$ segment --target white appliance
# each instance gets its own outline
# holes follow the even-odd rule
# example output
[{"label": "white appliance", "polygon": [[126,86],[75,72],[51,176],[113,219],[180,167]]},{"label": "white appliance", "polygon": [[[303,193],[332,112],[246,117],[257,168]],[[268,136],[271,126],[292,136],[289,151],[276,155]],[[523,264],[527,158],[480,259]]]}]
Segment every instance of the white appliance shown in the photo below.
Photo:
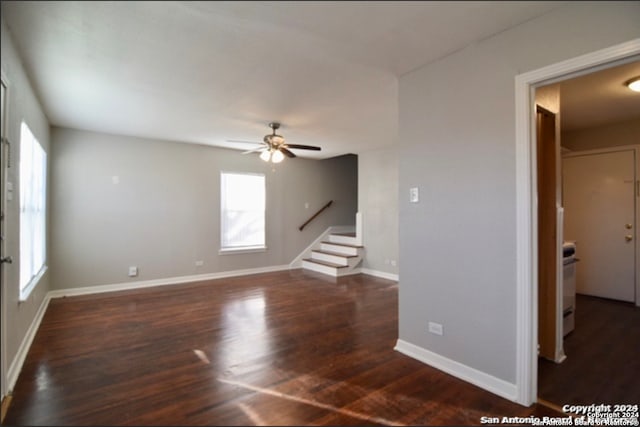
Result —
[{"label": "white appliance", "polygon": [[563,242],[563,278],[562,282],[563,296],[563,304],[562,308],[563,320],[563,336],[565,336],[575,329],[575,311],[576,289],[576,264],[579,260],[576,256],[576,243],[572,241]]}]

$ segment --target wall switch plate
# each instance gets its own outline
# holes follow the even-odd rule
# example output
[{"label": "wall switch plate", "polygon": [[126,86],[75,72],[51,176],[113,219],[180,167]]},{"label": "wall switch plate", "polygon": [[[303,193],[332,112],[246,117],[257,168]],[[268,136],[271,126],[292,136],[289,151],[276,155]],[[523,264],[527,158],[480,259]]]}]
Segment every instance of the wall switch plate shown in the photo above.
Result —
[{"label": "wall switch plate", "polygon": [[429,322],[428,326],[429,328],[429,332],[434,334],[442,336],[443,334],[443,326],[440,324],[433,322]]},{"label": "wall switch plate", "polygon": [[128,272],[129,277],[134,277],[138,275],[138,270],[137,266],[130,266],[129,269],[129,274]]},{"label": "wall switch plate", "polygon": [[409,192],[410,198],[410,202],[413,203],[417,203],[419,200],[419,191],[417,187],[413,187],[412,189],[411,187]]}]

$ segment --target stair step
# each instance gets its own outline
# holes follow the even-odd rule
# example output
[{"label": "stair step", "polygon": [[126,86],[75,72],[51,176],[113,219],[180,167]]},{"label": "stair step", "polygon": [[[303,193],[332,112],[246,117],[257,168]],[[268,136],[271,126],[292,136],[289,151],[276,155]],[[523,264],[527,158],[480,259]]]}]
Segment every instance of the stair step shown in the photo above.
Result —
[{"label": "stair step", "polygon": [[345,232],[341,233],[331,233],[331,234],[339,236],[354,237],[356,237],[356,233],[354,232]]},{"label": "stair step", "polygon": [[343,243],[339,243],[328,241],[324,241],[320,243],[326,244],[340,246],[352,248],[362,248],[365,246],[359,245],[347,244]]},{"label": "stair step", "polygon": [[346,233],[333,233],[328,236],[328,241],[333,243],[344,244],[355,244],[358,242],[355,236],[350,235]]},{"label": "stair step", "polygon": [[345,265],[341,265],[325,261],[318,260],[316,259],[307,258],[302,260],[305,261],[312,263],[323,265],[328,267],[337,268],[344,268],[348,267]]},{"label": "stair step", "polygon": [[327,251],[334,252],[346,255],[350,255],[357,256],[362,249],[355,247],[342,244],[339,244],[331,242],[323,242],[318,249],[322,251]]},{"label": "stair step", "polygon": [[342,257],[347,258],[353,258],[358,256],[356,255],[350,254],[346,254],[338,252],[325,250],[313,250],[312,252],[329,255]]}]

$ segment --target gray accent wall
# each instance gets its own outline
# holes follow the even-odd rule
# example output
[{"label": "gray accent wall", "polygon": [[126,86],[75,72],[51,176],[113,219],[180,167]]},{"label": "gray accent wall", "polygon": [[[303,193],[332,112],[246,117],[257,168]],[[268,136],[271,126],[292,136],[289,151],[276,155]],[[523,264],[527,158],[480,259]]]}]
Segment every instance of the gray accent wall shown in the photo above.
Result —
[{"label": "gray accent wall", "polygon": [[[640,2],[569,2],[563,7],[477,43],[400,78],[399,107],[399,195],[408,194],[409,188],[419,187],[420,203],[409,203],[408,197],[399,197],[400,250],[399,339],[510,383],[516,381],[516,184],[515,127],[515,79],[517,75],[640,37]],[[428,333],[429,320],[443,325],[443,336]]]},{"label": "gray accent wall", "polygon": [[[13,40],[2,18],[1,25],[1,63],[2,73],[8,78],[6,135],[11,143],[11,166],[7,171],[7,182],[13,184],[13,200],[6,201],[6,236],[7,254],[14,259],[11,265],[4,264],[7,279],[2,281],[3,292],[2,299],[3,321],[7,319],[3,329],[6,333],[6,369],[10,368],[27,333],[49,289],[50,270],[44,274],[26,301],[19,301],[20,242],[19,212],[19,164],[21,123],[24,121],[47,153],[49,166],[51,158],[49,146],[49,124],[17,53]],[[47,263],[51,262],[51,253],[49,249]]]},{"label": "gray accent wall", "polygon": [[[264,162],[255,154],[243,155],[241,151],[207,146],[112,135],[55,127],[52,131],[52,179],[51,183],[52,213],[51,220],[52,290],[122,283],[276,266],[287,265],[330,225],[354,225],[357,205],[357,156],[349,155],[323,160],[287,159],[275,166]],[[264,173],[266,177],[266,252],[220,255],[220,171],[233,172]],[[297,228],[330,200],[334,200],[333,205],[301,231]],[[128,277],[128,266],[138,266],[138,277]],[[203,261],[203,266],[197,266],[195,261]]]},{"label": "gray accent wall", "polygon": [[363,260],[363,268],[396,275],[398,274],[399,255],[398,228],[398,157],[396,148],[388,148],[358,153],[358,202],[363,224],[363,243],[365,250],[365,256]]}]

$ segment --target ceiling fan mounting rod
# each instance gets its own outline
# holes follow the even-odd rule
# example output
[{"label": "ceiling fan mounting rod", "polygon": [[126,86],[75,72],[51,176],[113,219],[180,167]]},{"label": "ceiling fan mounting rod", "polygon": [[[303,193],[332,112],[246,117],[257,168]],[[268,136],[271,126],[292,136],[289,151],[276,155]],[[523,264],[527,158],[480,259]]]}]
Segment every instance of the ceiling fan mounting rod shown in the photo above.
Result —
[{"label": "ceiling fan mounting rod", "polygon": [[279,129],[280,125],[280,123],[276,122],[273,122],[269,123],[269,128],[270,126],[273,130],[273,135],[276,135],[276,130]]}]

